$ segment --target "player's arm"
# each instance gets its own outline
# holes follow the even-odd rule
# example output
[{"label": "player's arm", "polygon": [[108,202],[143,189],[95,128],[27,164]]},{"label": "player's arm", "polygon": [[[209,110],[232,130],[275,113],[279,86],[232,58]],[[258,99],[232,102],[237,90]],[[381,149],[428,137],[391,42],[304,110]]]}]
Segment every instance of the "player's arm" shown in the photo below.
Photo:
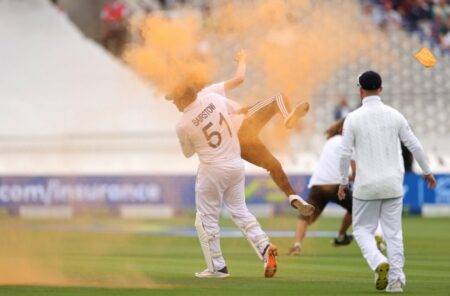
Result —
[{"label": "player's arm", "polygon": [[191,157],[195,152],[194,147],[188,136],[184,131],[181,126],[177,126],[176,130],[177,134],[184,156],[187,158]]},{"label": "player's arm", "polygon": [[240,50],[235,56],[235,60],[238,64],[236,72],[233,78],[230,79],[224,82],[224,88],[226,92],[231,90],[237,87],[243,83],[245,79],[246,69],[246,53],[244,50]]},{"label": "player's arm", "polygon": [[432,173],[427,157],[421,144],[417,138],[412,131],[406,119],[402,116],[400,125],[399,134],[400,139],[410,152],[411,152],[421,168],[425,178],[428,184],[429,188],[434,188],[436,185],[436,181]]},{"label": "player's arm", "polygon": [[345,192],[348,182],[348,174],[352,156],[354,145],[354,132],[351,123],[351,117],[348,115],[344,122],[343,131],[343,136],[341,146],[339,166],[341,180],[338,193],[339,199],[342,200],[345,198]]},{"label": "player's arm", "polygon": [[349,177],[349,181],[354,181],[356,176],[356,162],[352,159],[350,163],[351,169],[351,175]]}]

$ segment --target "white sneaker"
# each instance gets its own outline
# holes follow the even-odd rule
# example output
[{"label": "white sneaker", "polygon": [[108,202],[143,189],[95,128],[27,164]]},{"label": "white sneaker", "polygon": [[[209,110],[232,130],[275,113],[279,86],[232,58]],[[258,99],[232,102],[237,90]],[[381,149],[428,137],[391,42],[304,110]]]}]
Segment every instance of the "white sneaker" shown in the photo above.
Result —
[{"label": "white sneaker", "polygon": [[308,102],[302,102],[298,104],[295,107],[287,117],[284,122],[286,128],[291,129],[295,126],[300,118],[306,115],[308,111],[310,106]]},{"label": "white sneaker", "polygon": [[396,280],[396,281],[389,283],[387,287],[386,288],[386,292],[396,293],[400,293],[403,292],[403,284],[400,280]]},{"label": "white sneaker", "polygon": [[315,209],[315,207],[307,202],[301,197],[298,195],[290,195],[289,198],[289,202],[294,208],[298,208],[297,209],[301,215],[306,216],[310,216],[314,213]]},{"label": "white sneaker", "polygon": [[387,247],[385,242],[382,236],[380,235],[375,235],[375,239],[377,244],[377,248],[378,248],[380,252],[384,253],[386,251]]},{"label": "white sneaker", "polygon": [[204,271],[195,273],[195,277],[200,278],[224,278],[229,276],[230,275],[226,269],[226,267],[225,270],[227,272],[222,272],[224,269],[220,270],[222,271],[217,271],[211,272],[210,270],[206,269]]},{"label": "white sneaker", "polygon": [[385,262],[380,264],[379,264],[375,271],[375,286],[377,290],[385,290],[388,284],[388,274],[390,266],[389,263]]}]

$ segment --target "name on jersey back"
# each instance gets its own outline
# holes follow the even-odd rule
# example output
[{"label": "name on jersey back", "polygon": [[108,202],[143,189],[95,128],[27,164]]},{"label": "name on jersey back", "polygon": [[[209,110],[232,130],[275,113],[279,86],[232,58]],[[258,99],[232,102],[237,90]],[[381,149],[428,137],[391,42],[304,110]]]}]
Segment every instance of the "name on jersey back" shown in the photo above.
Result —
[{"label": "name on jersey back", "polygon": [[192,118],[192,123],[196,126],[197,126],[210,116],[216,108],[214,104],[212,103],[210,103],[206,108],[193,119]]}]

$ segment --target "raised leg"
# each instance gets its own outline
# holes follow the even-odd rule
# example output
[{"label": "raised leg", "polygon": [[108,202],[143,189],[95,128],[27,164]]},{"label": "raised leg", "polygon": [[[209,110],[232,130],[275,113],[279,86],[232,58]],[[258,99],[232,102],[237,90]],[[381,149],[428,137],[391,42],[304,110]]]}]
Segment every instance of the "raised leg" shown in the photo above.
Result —
[{"label": "raised leg", "polygon": [[241,155],[243,159],[255,165],[265,169],[269,172],[272,178],[277,185],[287,196],[294,195],[295,193],[289,181],[289,180],[280,163],[258,138],[241,138],[241,133],[239,133],[239,136],[241,148]]}]

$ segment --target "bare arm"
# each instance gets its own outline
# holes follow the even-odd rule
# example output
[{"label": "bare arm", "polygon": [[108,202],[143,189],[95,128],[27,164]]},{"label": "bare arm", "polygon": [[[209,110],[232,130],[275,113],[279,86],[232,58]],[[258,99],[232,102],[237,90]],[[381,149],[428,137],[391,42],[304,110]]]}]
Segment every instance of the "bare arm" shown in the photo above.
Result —
[{"label": "bare arm", "polygon": [[351,174],[349,177],[350,182],[351,181],[354,181],[355,180],[356,172],[356,162],[353,160],[351,160],[350,164],[352,173]]},{"label": "bare arm", "polygon": [[233,78],[229,79],[230,80],[225,81],[224,86],[225,91],[229,91],[237,87],[243,83],[245,79],[246,69],[246,53],[243,49],[236,54],[235,59],[238,64],[236,72]]}]

